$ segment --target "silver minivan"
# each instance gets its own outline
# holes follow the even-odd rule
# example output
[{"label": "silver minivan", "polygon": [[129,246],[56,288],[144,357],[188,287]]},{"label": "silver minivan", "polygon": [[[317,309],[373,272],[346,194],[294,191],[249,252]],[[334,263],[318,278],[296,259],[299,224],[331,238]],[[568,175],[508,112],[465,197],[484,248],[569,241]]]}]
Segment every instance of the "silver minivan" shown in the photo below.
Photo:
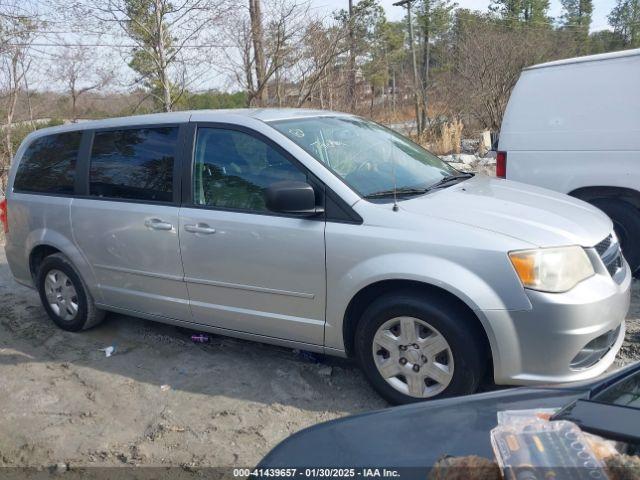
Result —
[{"label": "silver minivan", "polygon": [[17,282],[37,288],[45,309],[57,326],[75,332],[95,325],[110,311],[222,334],[357,359],[368,379],[381,395],[393,403],[472,393],[487,373],[499,384],[515,385],[582,380],[599,375],[611,365],[625,335],[624,320],[629,305],[631,276],[608,217],[587,203],[537,187],[458,172],[403,136],[359,117],[325,111],[260,109],[256,110],[179,112],[82,123],[40,130],[29,135],[15,155],[4,205],[7,259]]}]

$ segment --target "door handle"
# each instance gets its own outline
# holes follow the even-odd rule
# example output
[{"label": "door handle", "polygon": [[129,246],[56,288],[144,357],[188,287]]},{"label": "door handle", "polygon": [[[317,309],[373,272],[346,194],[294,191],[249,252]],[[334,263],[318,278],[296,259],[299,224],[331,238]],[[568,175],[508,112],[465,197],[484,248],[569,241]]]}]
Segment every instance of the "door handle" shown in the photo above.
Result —
[{"label": "door handle", "polygon": [[157,218],[153,218],[145,220],[145,226],[149,228],[154,230],[165,231],[169,231],[173,229],[173,225],[162,220]]},{"label": "door handle", "polygon": [[207,235],[216,233],[215,229],[204,223],[199,223],[194,225],[185,225],[184,227],[185,231],[192,233],[199,234],[205,234]]}]

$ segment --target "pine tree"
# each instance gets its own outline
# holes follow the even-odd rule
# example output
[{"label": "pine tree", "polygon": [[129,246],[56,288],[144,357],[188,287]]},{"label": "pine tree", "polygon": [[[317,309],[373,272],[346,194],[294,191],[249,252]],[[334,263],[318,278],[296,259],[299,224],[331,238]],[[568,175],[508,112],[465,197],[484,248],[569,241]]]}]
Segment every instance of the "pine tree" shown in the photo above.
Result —
[{"label": "pine tree", "polygon": [[421,49],[419,73],[420,77],[421,95],[421,119],[420,124],[424,129],[428,123],[428,89],[430,85],[430,67],[433,62],[432,55],[432,44],[450,29],[453,21],[453,12],[457,5],[450,0],[421,0],[417,5],[417,13],[416,18],[420,34],[420,43]]},{"label": "pine tree", "polygon": [[548,11],[550,6],[549,0],[523,0],[523,7],[522,16],[524,21],[531,24],[543,26],[546,25],[550,25],[550,19],[548,15]]},{"label": "pine tree", "polygon": [[[374,26],[373,35],[368,46],[369,53],[367,61],[363,64],[364,75],[370,84],[372,91],[370,109],[374,106],[374,98],[378,93],[381,102],[385,102],[387,97],[386,93],[390,84],[394,87],[396,70],[402,65],[405,58],[404,26],[403,22],[388,22],[383,15]],[[395,108],[396,93],[395,88],[391,89],[391,107]]]},{"label": "pine tree", "polygon": [[134,50],[129,65],[142,79],[142,84],[151,94],[157,107],[165,111],[171,111],[174,103],[176,86],[172,82],[169,75],[170,57],[176,56],[172,43],[173,39],[166,20],[167,15],[171,8],[168,1],[155,2],[151,0],[123,0],[124,9],[126,13],[125,30],[138,46]]},{"label": "pine tree", "polygon": [[349,104],[349,108],[353,113],[356,108],[358,95],[357,88],[357,72],[362,63],[363,58],[370,55],[369,49],[374,42],[377,27],[386,22],[384,10],[378,0],[360,0],[356,3],[351,1],[349,10],[342,9],[334,12],[334,17],[348,33],[348,50],[347,78],[345,94],[345,104]]},{"label": "pine tree", "polygon": [[609,23],[613,28],[614,32],[618,34],[622,37],[625,48],[635,48],[640,47],[640,0],[617,0],[617,4],[608,17]]},{"label": "pine tree", "polygon": [[590,40],[589,35],[589,31],[592,19],[593,5],[592,0],[561,0],[564,11],[562,18],[562,27],[568,30],[570,35],[574,42],[575,46],[575,55],[581,55],[586,54],[589,50],[589,46]]},{"label": "pine tree", "polygon": [[509,25],[513,26],[522,23],[539,26],[550,26],[551,22],[548,13],[550,4],[549,0],[493,0],[490,6],[491,11],[500,15],[503,20]]}]

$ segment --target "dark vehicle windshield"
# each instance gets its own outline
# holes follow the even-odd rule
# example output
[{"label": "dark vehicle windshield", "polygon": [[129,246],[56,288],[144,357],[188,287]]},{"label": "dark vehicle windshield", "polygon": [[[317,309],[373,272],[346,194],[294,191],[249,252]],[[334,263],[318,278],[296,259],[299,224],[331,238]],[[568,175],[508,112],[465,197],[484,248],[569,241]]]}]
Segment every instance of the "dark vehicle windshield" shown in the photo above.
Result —
[{"label": "dark vehicle windshield", "polygon": [[593,397],[594,401],[622,406],[631,407],[640,410],[640,368],[627,377],[619,381]]},{"label": "dark vehicle windshield", "polygon": [[460,173],[426,150],[399,134],[376,123],[355,117],[332,117],[329,116],[275,121],[270,124],[330,169],[363,197],[393,196],[394,191],[402,196],[424,193],[426,189],[440,182],[447,177],[454,177]]},{"label": "dark vehicle windshield", "polygon": [[611,439],[628,443],[634,452],[638,450],[640,443],[640,369],[637,368],[627,376],[593,396],[588,400],[578,400],[568,405],[555,415],[552,419],[573,421],[585,431]]}]

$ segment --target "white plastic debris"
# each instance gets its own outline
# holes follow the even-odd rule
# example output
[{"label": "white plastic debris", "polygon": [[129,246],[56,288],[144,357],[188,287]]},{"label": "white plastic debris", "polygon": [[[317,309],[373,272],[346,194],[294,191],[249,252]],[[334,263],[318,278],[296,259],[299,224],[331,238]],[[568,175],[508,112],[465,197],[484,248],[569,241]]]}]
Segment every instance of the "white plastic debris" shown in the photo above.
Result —
[{"label": "white plastic debris", "polygon": [[112,356],[113,353],[115,353],[115,346],[111,346],[101,349],[105,354],[105,355],[107,358],[111,356]]},{"label": "white plastic debris", "polygon": [[161,388],[161,391],[165,392],[170,390],[171,388],[171,386],[166,384],[162,385],[161,384],[160,390]]}]

